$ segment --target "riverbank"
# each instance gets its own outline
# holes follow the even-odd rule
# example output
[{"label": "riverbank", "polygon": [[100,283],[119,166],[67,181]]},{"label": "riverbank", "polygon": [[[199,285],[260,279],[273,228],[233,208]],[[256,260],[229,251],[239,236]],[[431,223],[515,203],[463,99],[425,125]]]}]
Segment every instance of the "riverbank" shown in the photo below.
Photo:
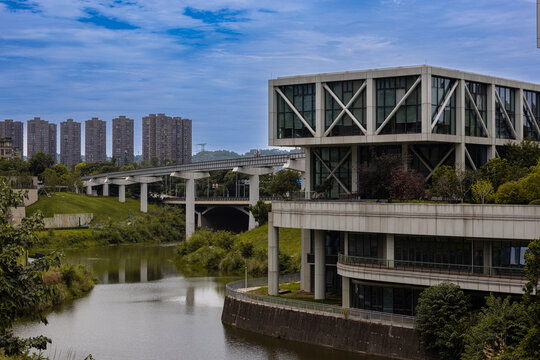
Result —
[{"label": "riverbank", "polygon": [[[231,274],[243,274],[247,265],[250,276],[259,276],[267,274],[268,264],[268,226],[266,224],[240,234],[235,234],[224,231],[213,231],[205,229],[197,230],[190,239],[183,241],[178,247],[174,261],[186,271],[201,272],[201,271]],[[301,231],[297,229],[280,228],[280,272],[285,273],[295,273],[299,271],[300,267],[301,241]]]},{"label": "riverbank", "polygon": [[43,279],[44,283],[52,287],[52,295],[49,300],[43,303],[37,310],[43,312],[49,311],[55,307],[69,302],[84,296],[92,290],[97,281],[86,266],[79,264],[64,264],[58,267],[51,268],[43,274]]},{"label": "riverbank", "polygon": [[35,248],[45,249],[81,248],[112,245],[127,243],[160,243],[181,241],[185,235],[185,217],[183,211],[174,207],[153,206],[148,213],[138,213],[134,215],[129,214],[122,220],[108,221],[103,224],[92,224],[89,228],[75,229],[53,229],[37,232],[38,241]]}]

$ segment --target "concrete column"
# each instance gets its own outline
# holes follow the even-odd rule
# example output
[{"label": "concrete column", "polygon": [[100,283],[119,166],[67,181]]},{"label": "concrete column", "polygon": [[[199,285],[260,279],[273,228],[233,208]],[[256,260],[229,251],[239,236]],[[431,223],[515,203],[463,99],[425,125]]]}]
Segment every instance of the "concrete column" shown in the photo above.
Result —
[{"label": "concrete column", "polygon": [[456,169],[458,168],[465,169],[465,156],[466,158],[465,151],[465,144],[463,143],[456,143],[455,146],[455,165]]},{"label": "concrete column", "polygon": [[516,89],[515,94],[515,129],[517,136],[517,140],[523,140],[523,123],[524,107],[523,94],[523,90],[521,87],[520,89]]},{"label": "concrete column", "polygon": [[343,276],[342,279],[342,308],[345,309],[349,309],[350,307],[350,278],[348,277]]},{"label": "concrete column", "polygon": [[490,160],[496,157],[496,149],[495,145],[488,145],[487,150],[487,159]]},{"label": "concrete column", "polygon": [[409,153],[408,148],[408,144],[404,143],[402,146],[401,152],[402,154],[402,164],[405,170],[406,169],[407,171],[408,167],[408,157]]},{"label": "concrete column", "polygon": [[88,196],[92,196],[92,187],[91,185],[87,185],[86,188],[86,193]]},{"label": "concrete column", "polygon": [[488,136],[491,138],[491,142],[494,147],[496,143],[496,124],[495,115],[497,110],[496,107],[495,95],[496,87],[493,83],[487,86],[487,95],[486,93],[487,101],[487,118],[486,122],[487,122],[486,126],[488,127],[489,132]]},{"label": "concrete column", "polygon": [[373,74],[370,72],[367,76],[366,83],[367,81],[366,90],[366,126],[366,130],[368,137],[368,141],[374,133],[377,127],[376,124],[376,114],[377,116],[376,107],[376,82],[373,78]]},{"label": "concrete column", "polygon": [[465,104],[466,92],[465,88],[466,84],[464,79],[460,79],[458,85],[456,89],[456,120],[456,135],[460,137],[462,142],[464,142],[465,136]]},{"label": "concrete column", "polygon": [[268,221],[268,294],[275,296],[279,295],[279,228],[273,226],[273,215],[270,211]]},{"label": "concrete column", "polygon": [[385,245],[385,253],[384,255],[386,260],[388,260],[388,266],[390,267],[394,267],[394,234],[386,234]]},{"label": "concrete column", "polygon": [[315,280],[315,292],[314,296],[315,300],[321,300],[325,299],[325,272],[326,268],[325,261],[325,245],[324,232],[319,230],[315,231],[314,248],[315,246],[314,252]]},{"label": "concrete column", "polygon": [[119,202],[124,203],[125,203],[125,185],[119,185]]},{"label": "concrete column", "polygon": [[[249,204],[254,207],[259,199],[259,174],[249,175]],[[253,216],[253,214],[249,211],[249,218],[248,229],[251,230],[258,226],[258,223]]]},{"label": "concrete column", "polygon": [[103,195],[104,197],[108,197],[109,195],[109,185],[108,183],[104,183],[103,186]]},{"label": "concrete column", "polygon": [[311,195],[312,188],[311,173],[312,175],[311,166],[312,166],[311,159],[311,149],[310,147],[306,147],[305,149],[304,147],[305,157],[305,171],[303,174],[303,181],[305,194],[305,198],[309,200]]},{"label": "concrete column", "polygon": [[197,212],[196,210],[197,220],[197,227],[200,228],[202,227],[202,212]]},{"label": "concrete column", "polygon": [[319,78],[316,83],[315,106],[315,114],[316,118],[315,119],[316,129],[314,129],[316,133],[316,138],[322,138],[325,131],[324,120],[324,103],[325,91]]},{"label": "concrete column", "polygon": [[141,183],[140,186],[140,211],[146,213],[148,208],[148,199],[147,201],[148,193],[148,184],[146,183]]},{"label": "concrete column", "polygon": [[350,148],[352,148],[351,161],[351,190],[353,194],[358,193],[358,146],[354,145]]},{"label": "concrete column", "polygon": [[301,268],[300,272],[301,284],[301,290],[309,292],[311,287],[310,273],[310,269],[307,260],[307,254],[311,251],[310,247],[311,233],[310,229],[301,229]]},{"label": "concrete column", "polygon": [[186,238],[190,238],[195,230],[195,180],[207,177],[209,177],[209,172],[174,172],[169,176],[177,177],[185,179],[186,199]]},{"label": "concrete column", "polygon": [[431,125],[432,114],[431,93],[431,68],[425,65],[422,69],[421,80],[421,84],[417,85],[420,87],[421,95],[421,109],[422,117],[421,121],[422,127],[422,139],[427,140],[431,138],[431,132],[432,134]]},{"label": "concrete column", "polygon": [[190,238],[195,230],[195,179],[185,179],[186,199],[186,238]]},{"label": "concrete column", "polygon": [[484,274],[490,274],[492,265],[492,242],[489,240],[484,240],[483,245],[483,258]]}]

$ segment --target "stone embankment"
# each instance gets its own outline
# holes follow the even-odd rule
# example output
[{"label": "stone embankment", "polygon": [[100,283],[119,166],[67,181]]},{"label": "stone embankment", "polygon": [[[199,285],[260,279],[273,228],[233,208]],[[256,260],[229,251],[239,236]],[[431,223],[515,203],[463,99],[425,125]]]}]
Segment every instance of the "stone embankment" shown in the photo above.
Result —
[{"label": "stone embankment", "polygon": [[421,349],[417,333],[413,328],[396,326],[347,318],[343,316],[335,316],[295,310],[284,308],[271,304],[266,305],[258,303],[236,299],[230,296],[226,296],[222,316],[222,322],[227,325],[265,335],[288,340],[296,341],[333,348],[341,350],[379,356],[386,358],[414,360],[434,360],[438,358],[428,355]]}]

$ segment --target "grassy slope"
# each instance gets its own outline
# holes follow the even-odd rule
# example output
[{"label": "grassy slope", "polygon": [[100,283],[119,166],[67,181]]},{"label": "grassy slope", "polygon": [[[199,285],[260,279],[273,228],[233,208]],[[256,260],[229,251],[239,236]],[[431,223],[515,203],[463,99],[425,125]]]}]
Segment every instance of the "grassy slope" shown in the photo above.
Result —
[{"label": "grassy slope", "polygon": [[[281,252],[293,256],[300,256],[301,250],[301,230],[299,229],[280,228],[279,235],[279,248]],[[256,248],[268,249],[268,225],[266,224],[238,235],[238,241],[246,241],[253,242]]]},{"label": "grassy slope", "polygon": [[[37,202],[26,208],[27,215],[31,215],[40,209],[45,217],[51,217],[56,213],[94,213],[94,219],[91,223],[103,223],[109,220],[114,221],[119,221],[128,218],[130,214],[135,215],[139,213],[140,205],[138,200],[127,198],[125,203],[120,203],[116,197],[89,197],[85,195],[70,193],[56,193],[50,197],[44,196],[40,196]],[[154,206],[149,205],[149,210]]]}]

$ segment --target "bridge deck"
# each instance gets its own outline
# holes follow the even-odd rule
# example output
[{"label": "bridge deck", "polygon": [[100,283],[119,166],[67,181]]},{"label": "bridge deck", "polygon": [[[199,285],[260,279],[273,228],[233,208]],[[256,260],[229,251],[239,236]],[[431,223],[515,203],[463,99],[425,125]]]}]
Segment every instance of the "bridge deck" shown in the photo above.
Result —
[{"label": "bridge deck", "polygon": [[281,166],[286,163],[289,159],[301,159],[305,158],[305,154],[301,153],[295,153],[291,154],[276,155],[230,159],[213,161],[197,162],[188,164],[148,168],[99,174],[81,177],[83,181],[94,179],[107,177],[114,178],[120,178],[132,176],[162,176],[169,175],[174,172],[193,171],[204,171],[227,170],[237,167],[262,167]]}]

